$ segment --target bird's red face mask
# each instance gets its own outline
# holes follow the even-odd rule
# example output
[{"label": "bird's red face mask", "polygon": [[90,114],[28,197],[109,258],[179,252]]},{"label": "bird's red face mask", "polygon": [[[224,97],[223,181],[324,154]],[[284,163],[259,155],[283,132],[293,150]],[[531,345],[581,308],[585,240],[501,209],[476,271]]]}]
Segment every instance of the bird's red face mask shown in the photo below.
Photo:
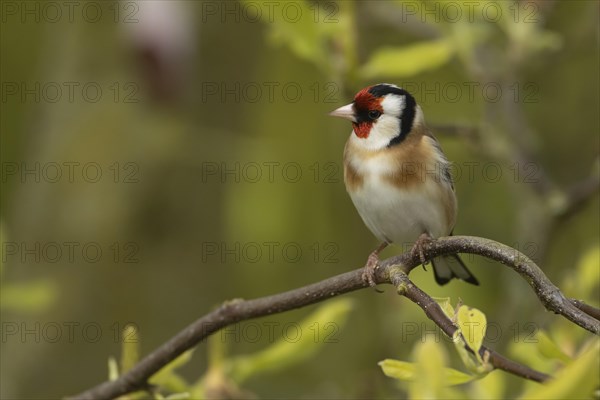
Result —
[{"label": "bird's red face mask", "polygon": [[354,99],[353,103],[347,105],[334,110],[330,115],[344,118],[352,121],[353,129],[356,136],[363,139],[368,137],[374,124],[375,124],[378,117],[383,113],[383,109],[381,105],[382,98],[375,96],[369,92],[370,86],[358,92]]},{"label": "bird's red face mask", "polygon": [[366,138],[368,137],[372,127],[373,123],[371,122],[361,122],[359,123],[352,123],[354,132],[359,138]]},{"label": "bird's red face mask", "polygon": [[[368,137],[375,122],[378,116],[384,112],[381,103],[382,99],[375,96],[368,91],[372,88],[371,87],[367,87],[356,94],[354,101],[355,120],[353,123],[354,133],[360,138],[366,138]],[[372,117],[373,113],[378,115],[374,118]]]}]

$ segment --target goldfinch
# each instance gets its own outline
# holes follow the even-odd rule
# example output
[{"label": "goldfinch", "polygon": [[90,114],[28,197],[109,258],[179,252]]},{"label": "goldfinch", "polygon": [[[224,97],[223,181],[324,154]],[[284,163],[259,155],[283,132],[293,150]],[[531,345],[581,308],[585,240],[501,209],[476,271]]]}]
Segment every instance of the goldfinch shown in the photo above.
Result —
[{"label": "goldfinch", "polygon": [[[330,115],[351,120],[353,128],[344,150],[344,180],[347,191],[366,226],[382,243],[368,258],[363,277],[371,286],[375,286],[374,275],[379,260],[378,255],[389,244],[403,245],[412,244],[418,251],[424,264],[423,247],[427,240],[452,234],[457,215],[457,203],[450,171],[450,165],[438,142],[426,126],[422,109],[406,90],[391,84],[379,84],[362,89],[357,93],[352,103],[334,110]],[[435,279],[438,284],[443,285],[456,278],[478,286],[477,280],[456,254],[432,259]]]}]

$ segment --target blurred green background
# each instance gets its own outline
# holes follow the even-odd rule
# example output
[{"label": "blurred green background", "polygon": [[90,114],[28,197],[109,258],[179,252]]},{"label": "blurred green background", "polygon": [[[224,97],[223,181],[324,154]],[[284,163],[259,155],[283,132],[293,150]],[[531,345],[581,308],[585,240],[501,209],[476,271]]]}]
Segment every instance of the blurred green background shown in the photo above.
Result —
[{"label": "blurred green background", "polygon": [[[566,294],[598,306],[598,269],[599,213],[597,189],[600,122],[598,16],[597,1],[451,2],[390,1],[370,2],[193,2],[2,2],[1,30],[2,288],[1,398],[56,398],[73,394],[108,378],[107,358],[121,354],[122,330],[129,322],[137,328],[143,356],[182,328],[228,298],[253,298],[288,290],[360,267],[378,243],[359,218],[344,188],[341,159],[351,125],[328,117],[326,113],[350,101],[358,89],[381,82],[395,83],[412,91],[449,159],[453,161],[460,208],[455,234],[476,235],[506,243],[531,256]],[[435,328],[416,307],[387,287],[383,295],[368,289],[344,296],[353,300],[343,317],[331,319],[331,340],[313,339],[319,350],[305,359],[289,354],[289,361],[244,381],[243,389],[261,398],[394,398],[407,396],[406,387],[385,376],[376,363],[386,358],[410,359],[414,345]],[[410,277],[430,295],[458,299],[483,311],[496,328],[487,345],[517,360],[533,334],[547,329],[563,352],[573,356],[588,334],[546,312],[527,284],[508,268],[477,257],[464,257],[482,285],[476,288],[459,281],[437,287],[430,271],[415,270]],[[242,324],[215,340],[227,344],[229,355],[253,354],[281,339],[319,306],[255,320],[249,331]],[[202,343],[179,373],[190,383],[202,377],[207,368],[207,346]],[[499,398],[520,392],[521,380],[503,375]],[[538,361],[537,367],[550,373],[561,363]],[[467,393],[483,395],[476,384],[462,388]],[[451,344],[438,333],[437,339],[451,352]],[[317,331],[303,329],[304,339]],[[389,248],[383,257],[402,251]],[[461,369],[456,354],[451,363]]]}]

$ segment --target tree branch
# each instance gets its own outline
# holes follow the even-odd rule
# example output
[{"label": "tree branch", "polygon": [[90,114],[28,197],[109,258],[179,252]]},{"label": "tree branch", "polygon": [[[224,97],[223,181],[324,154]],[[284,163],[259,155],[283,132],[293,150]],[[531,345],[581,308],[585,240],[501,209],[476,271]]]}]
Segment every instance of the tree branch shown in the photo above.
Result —
[{"label": "tree branch", "polygon": [[[468,143],[474,146],[478,152],[482,152],[492,159],[505,162],[518,169],[518,177],[530,177],[522,181],[527,183],[544,207],[548,225],[530,217],[523,224],[537,228],[538,259],[544,260],[546,255],[549,242],[552,236],[565,221],[585,207],[600,191],[600,178],[595,165],[592,173],[574,184],[566,187],[560,187],[552,177],[536,155],[531,151],[522,139],[524,133],[531,134],[521,107],[517,107],[515,101],[508,101],[505,106],[509,109],[505,114],[510,116],[511,123],[503,134],[507,139],[506,146],[498,145],[495,140],[490,140],[486,136],[486,129],[477,126],[444,124],[436,124],[430,125],[433,131],[442,135],[464,139]],[[531,176],[531,171],[535,171],[535,175]],[[516,82],[513,78],[508,82]]]},{"label": "tree branch", "polygon": [[[437,302],[414,284],[404,272],[392,275],[392,282],[399,288],[399,293],[406,297],[422,308],[429,319],[436,323],[448,337],[452,338],[458,328],[453,323],[446,315]],[[500,369],[515,375],[538,382],[543,382],[550,378],[550,376],[508,359],[493,350],[486,347],[482,346],[479,351],[480,356],[485,359],[486,353],[490,364],[496,369]],[[473,352],[471,348],[466,349]]]},{"label": "tree branch", "polygon": [[[152,375],[178,356],[212,334],[225,327],[241,321],[282,312],[306,306],[349,292],[369,287],[362,279],[362,268],[300,288],[283,293],[252,300],[235,300],[227,302],[212,312],[199,319],[181,331],[143,359],[131,369],[114,381],[107,381],[75,396],[75,399],[97,399],[112,398],[144,388]],[[517,250],[488,239],[463,236],[452,236],[433,241],[426,246],[425,251],[428,258],[459,252],[477,254],[501,262],[518,272],[530,285],[544,306],[549,310],[562,315],[578,325],[596,334],[600,334],[600,322],[578,308],[560,292],[534,263]],[[407,276],[409,272],[420,264],[419,254],[409,252],[382,261],[375,277],[377,283],[398,283],[398,275]],[[508,360],[494,352],[490,351],[490,360],[495,367],[528,379],[542,381],[547,377],[543,374]],[[453,329],[445,319],[430,316],[436,306],[428,306],[426,312],[447,334]],[[402,294],[414,301],[423,293],[413,285],[414,289],[406,290]]]},{"label": "tree branch", "polygon": [[579,300],[573,299],[569,299],[576,307],[597,320],[600,321],[600,309],[594,307]]},{"label": "tree branch", "polygon": [[[600,322],[575,306],[572,301],[568,300],[556,286],[548,279],[540,268],[531,260],[517,250],[493,240],[476,237],[464,236],[452,236],[438,239],[430,243],[429,247],[425,249],[427,258],[430,259],[442,255],[457,253],[477,254],[496,261],[511,268],[521,275],[529,284],[540,301],[547,310],[563,316],[583,328],[600,336]],[[404,265],[405,272],[409,272],[420,264],[417,254],[410,254],[412,258],[410,264],[403,262],[405,254],[385,260],[382,264],[388,267],[392,265]]]}]

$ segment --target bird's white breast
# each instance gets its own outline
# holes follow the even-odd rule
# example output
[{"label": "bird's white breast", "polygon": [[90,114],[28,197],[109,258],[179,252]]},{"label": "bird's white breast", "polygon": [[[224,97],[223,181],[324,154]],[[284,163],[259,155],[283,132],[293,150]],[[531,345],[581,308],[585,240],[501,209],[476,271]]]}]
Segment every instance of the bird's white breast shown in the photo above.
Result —
[{"label": "bird's white breast", "polygon": [[374,156],[367,159],[357,160],[350,160],[357,173],[362,176],[362,185],[356,189],[348,187],[348,191],[355,206],[366,225],[379,240],[394,243],[400,246],[411,246],[422,233],[428,233],[434,237],[444,236],[450,233],[456,215],[448,216],[448,210],[444,202],[451,201],[450,208],[452,214],[456,212],[454,194],[449,183],[440,181],[424,175],[418,184],[400,188],[385,177],[393,173],[391,169],[397,168],[383,157]]}]

